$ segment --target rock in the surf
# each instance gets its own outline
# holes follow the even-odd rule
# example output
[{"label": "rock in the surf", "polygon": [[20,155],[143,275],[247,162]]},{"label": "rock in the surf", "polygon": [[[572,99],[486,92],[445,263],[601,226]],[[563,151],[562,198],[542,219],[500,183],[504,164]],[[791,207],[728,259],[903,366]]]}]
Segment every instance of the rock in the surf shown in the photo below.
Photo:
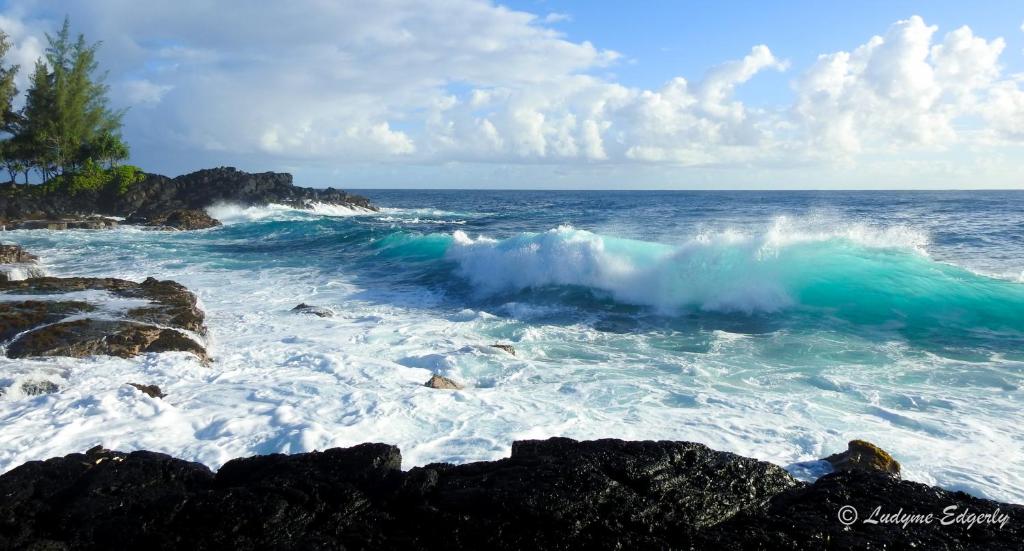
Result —
[{"label": "rock in the surf", "polygon": [[209,359],[204,348],[197,342],[178,330],[133,322],[98,319],[80,319],[51,324],[34,330],[14,340],[7,348],[7,356],[11,358],[44,357],[54,356],[81,357],[104,355],[128,358],[144,353],[178,351],[191,352],[205,363]]},{"label": "rock in the surf", "polygon": [[496,343],[489,346],[505,351],[513,356],[516,356],[516,349],[510,344],[506,344]]},{"label": "rock in the surf", "polygon": [[882,472],[899,478],[901,469],[900,464],[888,452],[869,442],[862,440],[853,440],[848,443],[847,451],[831,455],[823,459],[833,466],[834,471],[857,471]]},{"label": "rock in the surf", "polygon": [[21,383],[20,390],[27,396],[34,396],[59,392],[59,387],[57,384],[47,380],[29,380]]},{"label": "rock in the surf", "polygon": [[0,342],[6,341],[24,331],[59,321],[69,316],[95,310],[94,305],[81,301],[35,300],[25,300],[23,301],[0,301]]},{"label": "rock in the surf", "polygon": [[158,229],[173,230],[197,230],[222,226],[221,222],[211,216],[202,209],[178,209],[153,215],[143,218],[135,217],[129,218],[128,222]]},{"label": "rock in the surf", "polygon": [[21,246],[17,245],[6,244],[0,246],[0,281],[6,281],[19,280],[37,277],[42,277],[44,274],[43,270],[36,264],[38,257],[24,250]]},{"label": "rock in the surf", "polygon": [[423,385],[430,388],[439,389],[460,390],[464,388],[462,385],[451,379],[437,374],[433,374],[430,379]]},{"label": "rock in the surf", "polygon": [[301,303],[290,310],[293,312],[299,314],[307,314],[325,318],[334,316],[334,312],[328,308]]},{"label": "rock in the surf", "polygon": [[[150,277],[141,283],[111,278],[45,278],[0,282],[0,340],[7,341],[6,355],[13,358],[60,356],[80,357],[94,355],[129,357],[149,352],[183,351],[192,353],[205,363],[209,360],[205,348],[188,333],[205,334],[204,314],[198,307],[196,297],[184,287],[172,281],[160,281]],[[123,319],[110,319],[110,312],[101,316],[89,317],[99,306],[82,300],[60,300],[56,295],[89,290],[106,292],[118,298],[140,299],[146,303],[123,313]],[[40,300],[3,301],[3,294],[40,295]]]},{"label": "rock in the surf", "polygon": [[36,262],[38,257],[24,250],[20,245],[8,244],[0,244],[0,264],[15,264]]},{"label": "rock in the surf", "polygon": [[158,385],[147,385],[136,383],[126,383],[131,386],[150,397],[161,399],[167,396],[162,391]]}]

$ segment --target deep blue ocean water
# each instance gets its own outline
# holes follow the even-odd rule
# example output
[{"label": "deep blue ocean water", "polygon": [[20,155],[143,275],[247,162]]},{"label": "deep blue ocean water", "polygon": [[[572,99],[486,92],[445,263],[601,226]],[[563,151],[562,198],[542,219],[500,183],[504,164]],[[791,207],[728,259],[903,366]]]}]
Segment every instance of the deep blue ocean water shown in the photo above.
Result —
[{"label": "deep blue ocean water", "polygon": [[[92,360],[88,371],[58,360],[8,367],[26,377],[46,373],[77,390],[29,405],[8,396],[0,404],[0,420],[14,445],[0,456],[6,466],[81,449],[88,442],[170,451],[216,466],[234,456],[280,451],[295,452],[373,440],[399,443],[407,464],[501,458],[515,439],[550,436],[685,439],[774,461],[810,477],[823,467],[809,461],[840,450],[854,437],[875,441],[902,461],[909,478],[1004,500],[1024,502],[1024,440],[1020,431],[1024,362],[1024,192],[570,192],[362,190],[382,211],[360,214],[326,207],[310,210],[221,206],[210,210],[227,225],[210,231],[174,233],[136,231],[8,232],[8,237],[42,256],[51,273],[173,278],[196,290],[208,314],[215,367],[206,371],[183,358],[151,358],[145,364],[147,382],[158,382],[173,398],[149,412],[111,382],[135,373],[139,367],[124,360]],[[466,391],[444,394],[420,386],[432,371],[466,383]],[[299,301],[331,308],[334,318],[306,318],[288,312]],[[92,423],[76,423],[84,400],[93,400]],[[487,345],[497,342],[514,344],[515,357]]]}]

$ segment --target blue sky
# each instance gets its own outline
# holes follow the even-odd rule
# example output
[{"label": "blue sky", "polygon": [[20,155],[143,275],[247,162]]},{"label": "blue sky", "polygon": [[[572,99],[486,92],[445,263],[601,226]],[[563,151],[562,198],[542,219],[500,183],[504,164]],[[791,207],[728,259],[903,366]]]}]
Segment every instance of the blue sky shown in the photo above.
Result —
[{"label": "blue sky", "polygon": [[[505,3],[510,7],[540,14],[557,13],[568,17],[554,25],[573,41],[588,40],[603,47],[622,52],[629,61],[613,68],[613,72],[625,83],[651,88],[661,85],[668,75],[698,76],[709,67],[728,59],[740,58],[755,44],[766,44],[777,56],[791,60],[795,67],[807,67],[821,53],[855,48],[873,35],[881,33],[895,21],[917,15],[944,32],[967,24],[980,36],[1005,38],[1009,53],[1001,60],[1009,72],[1024,72],[1024,34],[1020,31],[1024,16],[1024,2],[1007,0],[963,1],[893,1],[865,0],[847,3],[812,1],[761,2],[755,1],[676,1],[600,2],[549,0],[525,0]],[[738,96],[748,102],[778,103],[792,96],[788,83],[793,74],[765,74],[744,86]]]},{"label": "blue sky", "polygon": [[293,172],[300,184],[348,187],[660,188],[1018,188],[1024,186],[1024,78],[1024,2],[901,2],[628,2],[425,0],[251,2],[242,0],[180,0],[127,4],[119,0],[7,0],[0,3],[0,25],[16,44],[8,59],[29,67],[42,50],[44,36],[68,13],[76,29],[105,44],[101,54],[115,103],[130,107],[124,129],[136,163],[150,170],[176,174],[212,165]]}]

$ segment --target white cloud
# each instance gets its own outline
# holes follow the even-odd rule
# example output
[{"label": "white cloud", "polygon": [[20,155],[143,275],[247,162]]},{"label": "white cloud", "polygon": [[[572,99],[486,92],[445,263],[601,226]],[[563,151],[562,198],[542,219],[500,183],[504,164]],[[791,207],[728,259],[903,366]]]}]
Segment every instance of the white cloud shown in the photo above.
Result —
[{"label": "white cloud", "polygon": [[790,71],[789,63],[775,56],[768,45],[755,45],[743,58],[724,62],[691,79],[667,74],[665,84],[652,90],[628,86],[605,74],[622,56],[588,42],[573,42],[549,26],[567,18],[556,13],[539,16],[476,0],[442,2],[383,0],[372,4],[299,0],[254,8],[244,0],[186,0],[148,4],[146,10],[127,10],[120,0],[10,0],[0,22],[16,43],[11,58],[26,67],[42,53],[42,32],[53,28],[66,11],[89,38],[103,38],[102,60],[110,69],[115,98],[141,107],[129,112],[126,131],[157,154],[167,148],[223,155],[254,155],[289,163],[483,163],[556,164],[570,166],[601,164],[738,167],[848,166],[861,160],[895,159],[908,152],[942,154],[952,148],[1006,147],[1024,140],[1024,90],[998,64],[1006,42],[978,37],[966,26],[937,37],[939,30],[917,16],[902,20],[853,50],[822,54],[811,66],[794,70],[792,103],[754,108],[736,98],[736,89],[765,71]]},{"label": "white cloud", "polygon": [[809,144],[822,155],[889,152],[894,154],[907,149],[944,150],[950,146],[970,139],[969,133],[958,130],[957,125],[979,115],[993,118],[1010,113],[998,106],[1000,90],[1017,90],[1017,85],[1000,80],[999,57],[1006,43],[1000,38],[988,41],[974,36],[969,27],[962,27],[945,35],[942,42],[933,45],[933,36],[938,29],[915,16],[894,24],[884,36],[876,36],[852,52],[838,52],[821,56],[796,84],[797,101],[794,107],[794,120],[801,125]]},{"label": "white cloud", "polygon": [[175,87],[168,84],[157,84],[151,81],[144,79],[136,79],[132,80],[126,80],[118,84],[120,90],[128,104],[133,105],[141,105],[150,106],[160,103],[164,95]]}]

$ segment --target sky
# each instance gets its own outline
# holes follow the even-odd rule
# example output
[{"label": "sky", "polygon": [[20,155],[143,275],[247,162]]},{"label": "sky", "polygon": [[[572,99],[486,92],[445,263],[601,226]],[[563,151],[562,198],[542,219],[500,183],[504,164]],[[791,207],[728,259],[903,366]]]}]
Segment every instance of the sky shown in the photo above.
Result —
[{"label": "sky", "polygon": [[129,0],[0,0],[0,25],[14,45],[5,62],[21,64],[20,86],[65,14],[71,17],[73,30],[103,44],[99,54],[114,106],[128,108],[123,132],[135,163],[148,171],[176,175],[211,166],[233,166],[249,171],[290,171],[301,186],[355,188],[670,189],[797,189],[1024,188],[1024,3],[941,1],[777,2],[519,0],[503,3],[480,0],[292,0],[288,1],[218,0],[135,1]]}]

